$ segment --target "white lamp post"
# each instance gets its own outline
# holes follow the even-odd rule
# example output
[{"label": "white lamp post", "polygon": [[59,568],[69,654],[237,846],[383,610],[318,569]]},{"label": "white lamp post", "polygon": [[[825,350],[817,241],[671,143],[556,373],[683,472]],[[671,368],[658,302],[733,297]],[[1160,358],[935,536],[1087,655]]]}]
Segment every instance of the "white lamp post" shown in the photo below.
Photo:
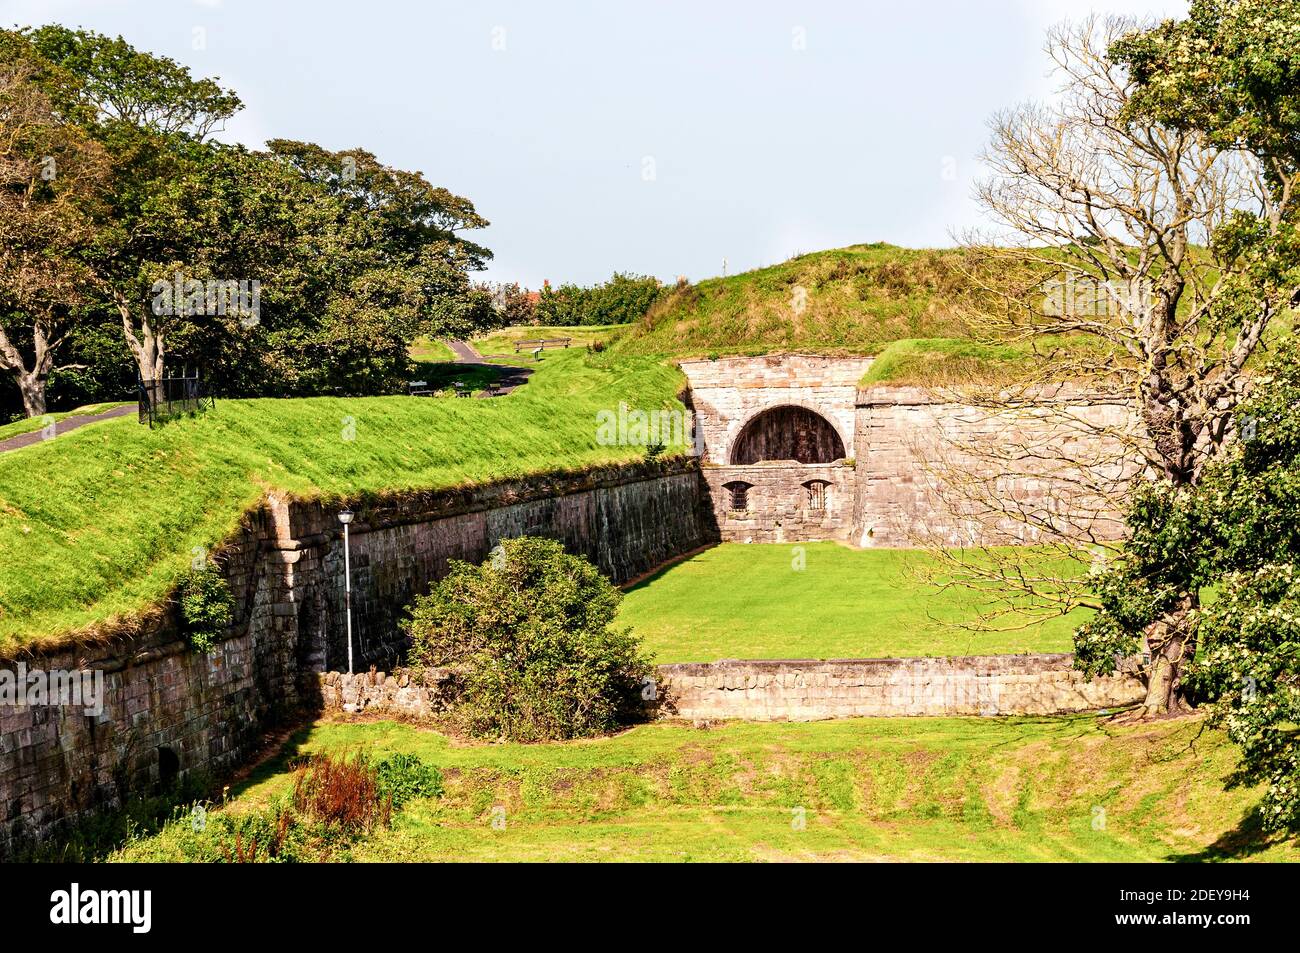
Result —
[{"label": "white lamp post", "polygon": [[346,508],[338,513],[338,519],[343,526],[344,536],[345,566],[345,607],[347,631],[348,669],[349,674],[353,674],[353,642],[351,613],[350,550],[349,525],[353,518],[353,512]]}]

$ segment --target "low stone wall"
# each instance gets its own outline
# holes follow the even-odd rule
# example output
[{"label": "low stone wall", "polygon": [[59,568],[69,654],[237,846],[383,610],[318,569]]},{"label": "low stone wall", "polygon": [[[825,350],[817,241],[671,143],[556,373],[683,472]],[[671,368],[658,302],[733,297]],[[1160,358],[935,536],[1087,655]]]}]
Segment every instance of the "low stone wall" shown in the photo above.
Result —
[{"label": "low stone wall", "polygon": [[426,669],[417,673],[400,669],[390,673],[375,671],[351,674],[336,672],[320,673],[319,678],[322,711],[352,714],[374,714],[386,717],[419,720],[429,719],[444,711],[456,693],[453,673],[446,669]]},{"label": "low stone wall", "polygon": [[1141,679],[1132,670],[1089,681],[1071,668],[1072,657],[1066,653],[967,657],[842,660],[771,660],[661,665],[658,670],[665,712],[686,718],[808,721],[832,718],[870,716],[1048,715],[1121,707],[1141,701],[1144,691]]},{"label": "low stone wall", "polygon": [[[1144,698],[1144,684],[1130,665],[1115,675],[1089,680],[1071,668],[1072,657],[1068,653],[938,658],[725,661],[712,663],[682,663],[657,666],[659,716],[706,720],[807,721],[848,717],[1052,715],[1128,707]],[[345,713],[424,719],[444,711],[454,692],[450,672],[438,669],[418,677],[404,671],[321,675],[324,710]]]}]

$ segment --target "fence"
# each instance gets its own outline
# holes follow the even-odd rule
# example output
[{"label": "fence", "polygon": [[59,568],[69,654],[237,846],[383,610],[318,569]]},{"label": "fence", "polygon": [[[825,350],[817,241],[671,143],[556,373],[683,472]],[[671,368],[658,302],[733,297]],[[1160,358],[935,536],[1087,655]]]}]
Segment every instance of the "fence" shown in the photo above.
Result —
[{"label": "fence", "polygon": [[150,427],[176,416],[198,413],[215,406],[215,397],[209,394],[197,371],[192,375],[185,373],[152,380],[138,378],[139,423],[148,423]]}]

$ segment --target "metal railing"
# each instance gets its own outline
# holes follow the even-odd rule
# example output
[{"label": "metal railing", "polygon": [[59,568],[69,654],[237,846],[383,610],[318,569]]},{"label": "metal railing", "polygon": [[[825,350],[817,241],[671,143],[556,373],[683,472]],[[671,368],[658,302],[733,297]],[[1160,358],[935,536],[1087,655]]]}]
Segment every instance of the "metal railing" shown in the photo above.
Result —
[{"label": "metal railing", "polygon": [[139,409],[139,422],[152,427],[174,417],[200,413],[215,406],[215,397],[207,392],[206,386],[196,371],[191,375],[184,371],[179,375],[172,375],[153,380],[137,377]]}]

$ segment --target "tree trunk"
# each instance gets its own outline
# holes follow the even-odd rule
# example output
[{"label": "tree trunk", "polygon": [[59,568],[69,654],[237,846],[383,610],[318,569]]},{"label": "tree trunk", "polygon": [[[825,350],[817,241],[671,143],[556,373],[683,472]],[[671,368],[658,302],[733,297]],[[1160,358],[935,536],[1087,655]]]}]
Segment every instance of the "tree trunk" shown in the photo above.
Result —
[{"label": "tree trunk", "polygon": [[44,375],[40,375],[21,372],[15,375],[22,399],[26,416],[30,418],[45,415],[47,411],[46,390],[46,380]]},{"label": "tree trunk", "polygon": [[1190,616],[1199,603],[1198,597],[1189,594],[1181,598],[1177,606],[1151,627],[1146,637],[1150,658],[1147,671],[1147,690],[1143,705],[1135,714],[1139,718],[1147,719],[1179,714],[1189,711],[1191,707],[1185,697],[1183,680],[1186,667],[1195,656],[1195,639]]}]

